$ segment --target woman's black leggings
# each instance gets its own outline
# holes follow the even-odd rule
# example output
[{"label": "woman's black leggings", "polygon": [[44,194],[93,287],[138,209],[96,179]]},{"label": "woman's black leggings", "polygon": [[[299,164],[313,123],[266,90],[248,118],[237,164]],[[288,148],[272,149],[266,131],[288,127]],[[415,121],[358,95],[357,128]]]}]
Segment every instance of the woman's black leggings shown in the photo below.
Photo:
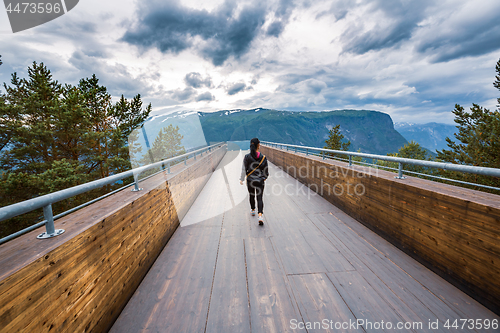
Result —
[{"label": "woman's black leggings", "polygon": [[251,209],[254,210],[255,208],[255,197],[257,197],[258,213],[263,213],[263,201],[264,185],[264,181],[248,181],[247,179],[247,186],[249,194],[249,198]]}]

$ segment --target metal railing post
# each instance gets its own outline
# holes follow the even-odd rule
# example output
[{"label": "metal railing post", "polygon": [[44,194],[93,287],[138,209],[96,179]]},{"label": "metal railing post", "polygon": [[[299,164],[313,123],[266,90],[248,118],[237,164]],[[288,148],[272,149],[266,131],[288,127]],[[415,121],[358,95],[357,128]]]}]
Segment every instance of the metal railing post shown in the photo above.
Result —
[{"label": "metal railing post", "polygon": [[352,166],[352,155],[349,155],[349,166]]},{"label": "metal railing post", "polygon": [[397,176],[394,178],[401,179],[405,179],[407,178],[403,176],[403,163],[401,162],[399,162],[398,171],[398,176]]},{"label": "metal railing post", "polygon": [[44,216],[46,223],[45,221],[46,232],[43,233],[37,236],[38,239],[42,239],[51,238],[57,236],[61,234],[66,230],[62,229],[55,229],[52,208],[51,204],[48,205],[43,207]]},{"label": "metal railing post", "polygon": [[139,188],[138,184],[138,180],[140,173],[136,173],[135,175],[134,173],[134,189],[132,189],[132,192],[137,192],[142,190],[142,188]]},{"label": "metal railing post", "polygon": [[324,161],[325,157],[325,153],[326,152],[322,151],[322,158]]},{"label": "metal railing post", "polygon": [[308,156],[309,152],[308,154],[308,149],[306,149],[306,156]]},{"label": "metal railing post", "polygon": [[184,165],[187,165],[187,157],[185,157],[184,160]]},{"label": "metal railing post", "polygon": [[170,174],[171,173],[170,168],[170,161],[167,166],[167,170],[169,171],[166,171]]}]

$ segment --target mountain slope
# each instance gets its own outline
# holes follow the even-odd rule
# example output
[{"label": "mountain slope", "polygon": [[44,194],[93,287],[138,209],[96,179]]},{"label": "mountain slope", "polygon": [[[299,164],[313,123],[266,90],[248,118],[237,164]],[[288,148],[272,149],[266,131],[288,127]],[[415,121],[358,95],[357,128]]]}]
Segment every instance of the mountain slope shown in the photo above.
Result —
[{"label": "mountain slope", "polygon": [[403,136],[395,130],[390,116],[382,112],[361,110],[347,110],[320,112],[294,112],[263,109],[254,109],[252,110],[236,110],[208,113],[198,112],[200,120],[207,142],[247,140],[257,136],[261,140],[318,147],[323,147],[329,131],[333,126],[340,124],[341,132],[351,143],[350,150],[359,150],[370,153],[383,154],[395,152],[407,142]]},{"label": "mountain slope", "polygon": [[435,153],[436,149],[438,150],[447,149],[446,136],[455,141],[455,137],[454,134],[457,130],[456,126],[440,123],[434,123],[419,124],[397,123],[395,125],[395,129],[407,140],[416,142]]}]

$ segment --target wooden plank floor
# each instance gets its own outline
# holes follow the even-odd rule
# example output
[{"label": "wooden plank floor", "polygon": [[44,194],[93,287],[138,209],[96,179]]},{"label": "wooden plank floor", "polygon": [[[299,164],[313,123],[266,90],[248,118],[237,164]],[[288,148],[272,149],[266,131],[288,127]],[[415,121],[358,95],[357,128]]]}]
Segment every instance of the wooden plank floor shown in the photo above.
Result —
[{"label": "wooden plank floor", "polygon": [[[256,218],[251,216],[245,186],[239,186],[238,181],[243,156],[241,152],[229,151],[204,189],[112,328],[111,332],[372,332],[491,332],[499,330],[446,329],[443,325],[448,320],[472,319],[496,319],[500,318],[319,196],[271,164],[264,199],[265,226],[259,227]],[[428,325],[437,321],[439,325],[438,330]],[[398,329],[398,322],[411,327]]]}]

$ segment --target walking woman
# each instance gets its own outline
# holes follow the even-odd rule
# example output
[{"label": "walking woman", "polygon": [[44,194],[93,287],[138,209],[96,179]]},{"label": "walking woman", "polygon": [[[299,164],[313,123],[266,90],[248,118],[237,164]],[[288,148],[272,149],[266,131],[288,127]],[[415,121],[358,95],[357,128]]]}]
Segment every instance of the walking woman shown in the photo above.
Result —
[{"label": "walking woman", "polygon": [[251,209],[251,215],[255,217],[255,199],[257,199],[258,216],[259,220],[259,225],[263,225],[263,203],[264,183],[269,176],[267,158],[259,152],[260,146],[260,142],[258,138],[253,138],[250,142],[250,153],[245,155],[243,162],[242,171],[240,179],[240,183],[242,186],[246,175],[247,182],[247,186],[249,193],[249,198]]}]

